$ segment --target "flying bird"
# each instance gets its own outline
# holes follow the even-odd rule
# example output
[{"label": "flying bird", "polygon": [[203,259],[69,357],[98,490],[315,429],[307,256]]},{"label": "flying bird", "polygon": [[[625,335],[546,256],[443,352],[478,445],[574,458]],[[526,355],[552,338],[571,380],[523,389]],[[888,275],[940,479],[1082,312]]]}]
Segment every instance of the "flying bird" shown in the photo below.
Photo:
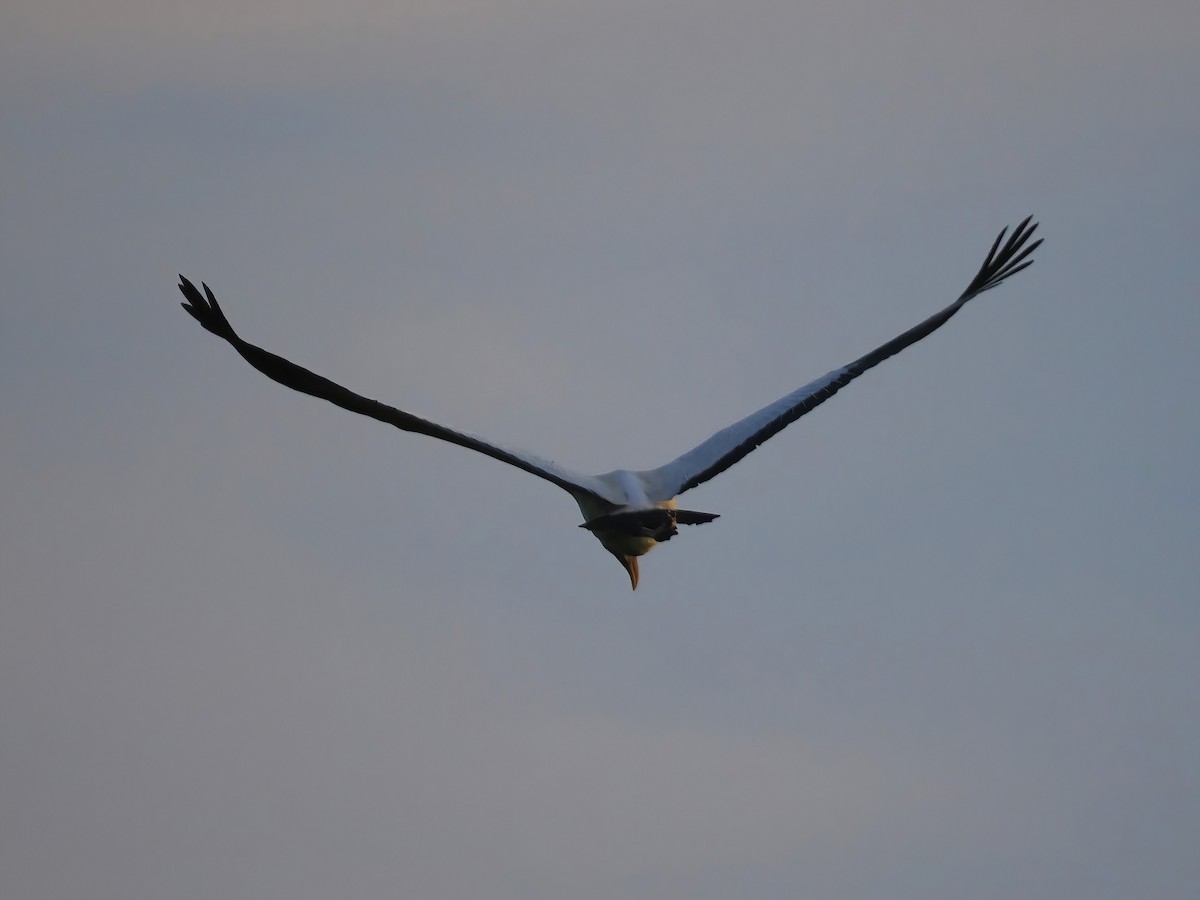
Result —
[{"label": "flying bird", "polygon": [[639,580],[638,558],[677,534],[677,525],[701,525],[719,517],[715,514],[677,508],[677,496],[708,481],[744,458],[761,444],[834,395],[858,376],[939,329],[969,301],[1032,264],[1031,254],[1043,241],[1028,242],[1038,225],[1027,216],[1005,241],[1006,228],[999,233],[977,274],[957,300],[894,339],[850,363],[833,370],[720,431],[677,458],[658,468],[638,471],[619,469],[600,475],[584,475],[527,452],[506,448],[475,435],[455,430],[363,396],[242,339],[231,326],[211,290],[202,282],[203,294],[181,274],[179,287],[186,301],[180,305],[207,330],[228,342],[249,364],[269,378],[288,387],[404,430],[434,437],[479,452],[537,476],[567,491],[578,505],[584,520],[580,527],[590,531],[625,569],[635,590]]}]

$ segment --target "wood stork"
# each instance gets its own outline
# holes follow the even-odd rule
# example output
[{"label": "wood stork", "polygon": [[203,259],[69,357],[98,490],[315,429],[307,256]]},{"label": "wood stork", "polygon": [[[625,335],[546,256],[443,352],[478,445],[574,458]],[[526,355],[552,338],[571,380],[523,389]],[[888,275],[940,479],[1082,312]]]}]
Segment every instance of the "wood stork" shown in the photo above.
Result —
[{"label": "wood stork", "polygon": [[677,525],[703,525],[718,515],[677,508],[676,497],[725,471],[777,433],[825,401],[861,374],[940,328],[968,302],[1034,262],[1027,258],[1043,241],[1028,242],[1037,226],[1028,216],[1004,242],[1007,228],[1000,232],[974,279],[953,303],[877,349],[816,379],[722,430],[669,463],[654,469],[638,471],[620,469],[594,476],[576,473],[531,453],[505,448],[472,434],[455,430],[362,396],[242,339],[232,328],[211,290],[202,281],[203,295],[182,275],[179,286],[186,302],[180,305],[207,330],[227,341],[255,369],[283,385],[404,430],[434,437],[485,454],[562,487],[577,502],[585,522],[580,526],[590,531],[627,571],[634,590],[639,582],[638,558],[677,534]]}]

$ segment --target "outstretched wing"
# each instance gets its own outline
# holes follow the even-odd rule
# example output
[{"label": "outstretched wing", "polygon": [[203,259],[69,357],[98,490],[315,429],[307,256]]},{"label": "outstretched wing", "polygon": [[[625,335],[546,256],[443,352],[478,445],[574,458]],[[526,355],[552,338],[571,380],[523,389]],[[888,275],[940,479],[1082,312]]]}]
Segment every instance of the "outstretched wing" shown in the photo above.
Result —
[{"label": "outstretched wing", "polygon": [[232,328],[208,286],[202,283],[204,295],[187,279],[180,275],[179,288],[186,300],[181,306],[206,329],[230,343],[247,362],[269,378],[294,390],[326,400],[344,409],[379,420],[403,430],[431,436],[484,454],[556,484],[575,497],[590,496],[609,504],[619,504],[623,498],[612,496],[612,491],[596,478],[573,472],[530,453],[508,449],[466,432],[457,431],[360,395],[304,368],[241,339]]},{"label": "outstretched wing", "polygon": [[1027,242],[1037,226],[1028,216],[1002,245],[1007,229],[1001,231],[975,278],[955,302],[889,342],[856,360],[819,378],[721,431],[665,466],[638,473],[651,499],[665,500],[698,486],[729,468],[777,433],[825,401],[860,375],[941,327],[970,300],[1033,263],[1027,258],[1043,241]]}]

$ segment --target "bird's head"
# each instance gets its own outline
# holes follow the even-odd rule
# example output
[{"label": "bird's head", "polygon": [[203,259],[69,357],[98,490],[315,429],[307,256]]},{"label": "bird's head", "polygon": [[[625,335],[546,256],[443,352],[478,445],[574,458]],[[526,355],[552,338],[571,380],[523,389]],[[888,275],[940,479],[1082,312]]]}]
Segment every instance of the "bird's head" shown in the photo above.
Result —
[{"label": "bird's head", "polygon": [[629,575],[632,589],[636,590],[639,581],[638,558],[652,550],[660,542],[637,523],[620,521],[618,515],[618,521],[604,520],[598,525],[595,519],[580,526],[587,529],[599,540],[606,550],[616,558]]},{"label": "bird's head", "polygon": [[644,555],[654,548],[657,542],[651,538],[642,536],[634,537],[629,535],[598,531],[593,532],[603,545],[618,561],[629,575],[632,589],[636,590],[639,580],[638,557]]},{"label": "bird's head", "polygon": [[636,590],[638,585],[639,577],[638,557],[634,555],[628,555],[610,547],[609,549],[613,556],[619,561],[630,577],[631,583],[631,589]]}]

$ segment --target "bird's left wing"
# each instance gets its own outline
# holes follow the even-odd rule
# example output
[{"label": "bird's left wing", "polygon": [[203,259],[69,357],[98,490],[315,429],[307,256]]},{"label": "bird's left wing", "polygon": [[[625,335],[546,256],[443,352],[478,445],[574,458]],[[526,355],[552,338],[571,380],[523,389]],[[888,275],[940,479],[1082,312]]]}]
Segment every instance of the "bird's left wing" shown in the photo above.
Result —
[{"label": "bird's left wing", "polygon": [[735,464],[771,437],[822,403],[863,373],[938,329],[969,301],[1032,263],[1027,257],[1042,243],[1041,239],[1025,246],[1037,226],[1028,216],[1001,247],[1007,229],[1001,231],[975,278],[955,302],[889,342],[843,367],[834,370],[715,434],[698,446],[662,467],[638,473],[651,499],[665,500],[698,486]]},{"label": "bird's left wing", "polygon": [[595,498],[607,504],[619,505],[624,498],[615,496],[612,489],[596,478],[576,473],[528,452],[508,449],[469,433],[455,430],[360,395],[285,359],[243,340],[232,328],[208,286],[202,283],[204,295],[187,279],[180,276],[179,288],[186,300],[181,306],[206,329],[230,343],[247,362],[267,377],[294,390],[326,400],[344,409],[379,420],[405,431],[423,434],[476,451],[511,465],[559,486],[575,497],[585,496]]}]

